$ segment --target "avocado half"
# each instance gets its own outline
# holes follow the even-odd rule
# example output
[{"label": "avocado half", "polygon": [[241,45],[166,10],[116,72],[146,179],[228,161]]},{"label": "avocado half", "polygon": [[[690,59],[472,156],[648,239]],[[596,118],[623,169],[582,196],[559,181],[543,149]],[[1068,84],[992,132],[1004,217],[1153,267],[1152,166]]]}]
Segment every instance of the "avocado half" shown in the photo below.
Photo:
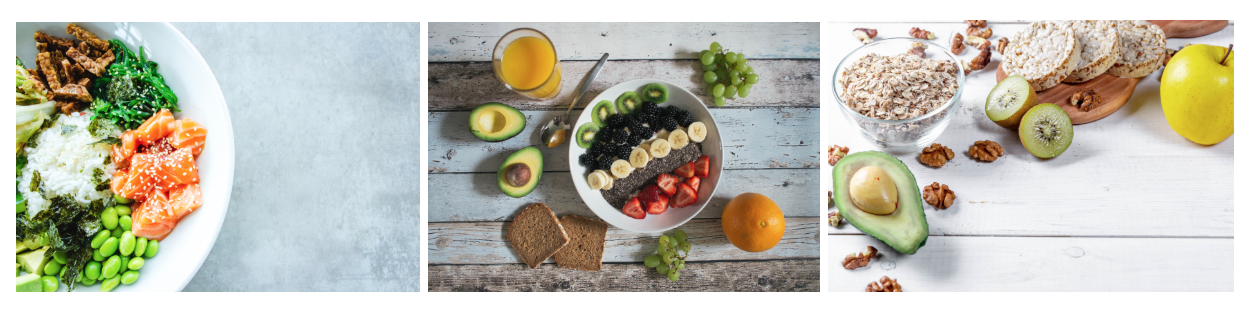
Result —
[{"label": "avocado half", "polygon": [[518,110],[505,104],[494,102],[483,104],[477,107],[470,113],[469,120],[469,127],[474,136],[485,141],[492,142],[504,141],[517,135],[525,128],[526,122],[526,117]]},{"label": "avocado half", "polygon": [[[926,243],[928,235],[928,226],[923,207],[921,194],[913,174],[903,162],[888,154],[875,151],[866,151],[848,155],[842,158],[833,169],[834,201],[842,217],[860,230],[884,242],[901,253],[913,254]],[[889,215],[880,215],[872,214],[858,208],[850,197],[850,181],[856,171],[867,166],[875,166],[881,168],[895,182],[899,201],[897,209]]]},{"label": "avocado half", "polygon": [[[534,146],[530,146],[517,151],[507,157],[501,166],[498,171],[497,179],[500,190],[509,196],[517,198],[524,197],[535,189],[541,177],[543,169],[543,156],[540,150]],[[528,167],[529,175],[528,182],[523,185],[517,186],[512,185],[508,180],[506,175],[509,168],[518,164],[522,164]]]}]

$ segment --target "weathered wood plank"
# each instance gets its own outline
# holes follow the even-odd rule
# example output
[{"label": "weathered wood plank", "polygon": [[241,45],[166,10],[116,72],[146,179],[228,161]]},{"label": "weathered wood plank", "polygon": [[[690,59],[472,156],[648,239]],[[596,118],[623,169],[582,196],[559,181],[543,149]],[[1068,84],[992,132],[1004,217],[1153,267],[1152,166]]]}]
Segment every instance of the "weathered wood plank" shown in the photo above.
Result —
[{"label": "weathered wood plank", "polygon": [[[559,215],[573,214],[597,218],[576,193],[569,171],[557,172],[546,172],[535,191],[523,198],[505,197],[498,188],[495,173],[451,174],[430,174],[427,182],[430,208],[428,215],[430,222],[500,221],[511,220],[518,210],[535,202],[541,202],[550,206]],[[817,169],[767,169],[763,170],[725,170],[716,194],[695,218],[719,218],[725,205],[736,195],[747,192],[753,192],[767,195],[776,202],[787,217],[818,217],[821,211],[816,208],[820,202],[814,195],[819,193],[817,185]]]},{"label": "weathered wood plank", "polygon": [[[818,164],[818,150],[815,145],[819,138],[819,125],[818,108],[759,108],[755,109],[720,109],[711,111],[717,122],[721,134],[725,169],[792,168],[816,168]],[[515,137],[506,141],[491,143],[485,142],[472,135],[468,127],[469,111],[453,112],[433,112],[429,114],[429,161],[428,166],[430,173],[455,172],[496,172],[499,166],[511,152],[531,145],[541,145],[541,124],[553,117],[565,113],[561,111],[523,111],[527,118],[526,128]],[[568,147],[575,143],[571,142],[559,148],[542,148],[546,171],[568,171]],[[581,113],[581,109],[571,112],[574,118]]]},{"label": "weathered wood plank", "polygon": [[[562,89],[558,96],[550,100],[540,101],[526,98],[508,89],[496,78],[489,62],[463,63],[428,63],[429,111],[470,110],[478,105],[489,102],[501,102],[523,110],[545,109],[554,110],[565,110],[576,95],[577,86],[594,65],[596,61],[563,61]],[[726,107],[753,107],[760,106],[819,107],[819,60],[754,60],[749,63],[761,77],[761,81],[754,85],[748,97],[729,100]],[[606,64],[577,107],[583,107],[594,104],[588,102],[605,90],[621,82],[638,79],[659,79],[673,83],[698,95],[705,104],[712,105],[712,98],[707,96],[706,85],[703,81],[701,65],[695,60],[635,60],[631,61],[611,61]]]},{"label": "weathered wood plank", "polygon": [[746,53],[750,59],[816,59],[820,57],[820,23],[429,23],[428,55],[430,62],[459,62],[468,61],[489,62],[498,39],[511,30],[525,27],[537,29],[549,37],[556,47],[558,56],[563,60],[597,60],[602,53],[610,53],[613,59],[695,59],[700,51],[706,49],[715,41],[733,51]]},{"label": "weathered wood plank", "polygon": [[488,291],[521,292],[543,291],[550,292],[571,292],[586,291],[605,292],[628,291],[667,292],[704,292],[713,291],[736,292],[819,292],[820,260],[804,260],[786,260],[762,262],[747,261],[739,262],[687,262],[678,282],[672,282],[655,271],[640,264],[604,264],[602,271],[592,272],[560,268],[553,264],[545,264],[534,270],[522,265],[433,265],[429,267],[429,292],[479,292]]},{"label": "weathered wood plank", "polygon": [[[780,243],[770,250],[755,253],[742,251],[730,243],[723,234],[720,219],[698,219],[692,220],[678,228],[686,232],[692,245],[692,261],[804,259],[814,259],[819,257],[819,218],[803,217],[787,218],[786,232]],[[441,264],[502,264],[523,263],[506,239],[506,229],[510,222],[472,222],[464,223],[454,222],[450,223],[429,223],[429,256],[428,263],[432,265]],[[607,234],[603,263],[642,262],[647,255],[654,254],[659,235],[634,233],[610,226]],[[554,259],[548,259],[547,263],[554,263]]]},{"label": "weathered wood plank", "polygon": [[[837,265],[825,268],[823,273],[828,274],[829,291],[863,291],[866,285],[884,275],[898,280],[904,291],[1233,291],[1233,238],[1067,238],[1045,237],[930,237],[926,245],[913,255],[902,255],[872,237],[860,235],[835,235],[826,238],[824,256],[832,258]],[[876,246],[882,252],[868,267],[847,271],[839,265],[848,253],[861,251],[868,245]]]}]

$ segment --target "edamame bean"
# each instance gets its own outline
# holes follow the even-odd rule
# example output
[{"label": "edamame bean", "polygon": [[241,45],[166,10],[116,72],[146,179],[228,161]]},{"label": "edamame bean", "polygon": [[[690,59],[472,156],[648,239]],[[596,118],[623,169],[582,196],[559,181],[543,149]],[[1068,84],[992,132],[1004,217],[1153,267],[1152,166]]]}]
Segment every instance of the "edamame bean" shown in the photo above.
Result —
[{"label": "edamame bean", "polygon": [[145,264],[145,260],[141,257],[136,257],[129,260],[127,267],[131,270],[140,270],[144,265]]},{"label": "edamame bean", "polygon": [[137,271],[130,271],[123,274],[122,273],[121,279],[121,283],[127,285],[134,284],[132,283],[136,282],[139,277],[139,272]]},{"label": "edamame bean", "polygon": [[119,256],[114,255],[104,262],[101,269],[101,273],[103,278],[110,278],[115,277],[118,273],[120,269],[121,265],[121,261]]},{"label": "edamame bean", "polygon": [[103,281],[100,288],[101,292],[110,292],[117,287],[120,283],[120,276],[114,276]]},{"label": "edamame bean", "polygon": [[50,276],[55,275],[59,273],[62,266],[59,262],[54,261],[50,261],[45,264],[44,271],[44,275]]},{"label": "edamame bean", "polygon": [[149,258],[153,257],[157,253],[159,246],[159,241],[155,240],[150,240],[144,254],[145,257]]},{"label": "edamame bean", "polygon": [[55,261],[63,265],[67,263],[68,257],[66,253],[64,252],[59,251],[52,254]]},{"label": "edamame bean", "polygon": [[130,216],[129,215],[125,215],[120,217],[118,221],[119,223],[120,228],[121,228],[126,231],[130,231],[132,226],[132,220]]},{"label": "edamame bean", "polygon": [[117,194],[113,195],[115,203],[124,204],[128,204],[133,203],[133,200],[121,196]]},{"label": "edamame bean", "polygon": [[120,273],[124,273],[128,271],[128,265],[132,257],[128,256],[122,256],[121,259],[121,266],[119,271]]},{"label": "edamame bean", "polygon": [[134,254],[135,258],[143,256],[144,253],[148,244],[148,240],[145,238],[141,237],[137,239]]},{"label": "edamame bean", "polygon": [[110,236],[114,238],[120,238],[121,236],[124,231],[120,227],[112,230]]},{"label": "edamame bean", "polygon": [[129,216],[132,214],[132,210],[130,206],[124,205],[119,205],[114,207],[116,213],[119,217],[124,216]]},{"label": "edamame bean", "polygon": [[100,247],[99,251],[104,257],[108,257],[113,255],[117,250],[119,242],[119,239],[110,237]]},{"label": "edamame bean", "polygon": [[95,284],[96,280],[94,279],[88,279],[84,278],[84,279],[82,282],[83,285],[91,285]]},{"label": "edamame bean", "polygon": [[105,226],[105,228],[110,230],[115,229],[118,225],[118,217],[115,210],[111,207],[110,207],[101,212],[100,219],[101,223]]},{"label": "edamame bean", "polygon": [[93,251],[93,261],[101,262],[105,260],[106,258],[102,255],[98,249]]},{"label": "edamame bean", "polygon": [[106,230],[105,231],[101,231],[97,233],[97,234],[93,239],[90,246],[94,249],[98,249],[104,242],[106,240],[111,236],[111,232]]},{"label": "edamame bean", "polygon": [[43,292],[53,292],[57,291],[59,287],[59,283],[55,276],[41,276],[42,286]]},{"label": "edamame bean", "polygon": [[[100,277],[101,269],[101,263],[93,261],[87,264],[84,272],[82,275],[84,276],[84,280],[95,280]],[[87,283],[89,285],[93,283]]]},{"label": "edamame bean", "polygon": [[135,236],[131,232],[127,231],[123,233],[123,234],[119,242],[119,248],[122,256],[127,256],[131,255],[135,248]]}]

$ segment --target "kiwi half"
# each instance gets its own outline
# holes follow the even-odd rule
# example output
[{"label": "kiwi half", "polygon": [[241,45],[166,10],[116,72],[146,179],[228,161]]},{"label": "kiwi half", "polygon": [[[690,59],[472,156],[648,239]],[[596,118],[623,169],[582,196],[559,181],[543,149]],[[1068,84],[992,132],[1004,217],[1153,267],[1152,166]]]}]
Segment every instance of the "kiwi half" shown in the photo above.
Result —
[{"label": "kiwi half", "polygon": [[1011,75],[1000,82],[992,89],[986,100],[985,113],[990,120],[1002,127],[1015,130],[1019,128],[1020,122],[1025,113],[1037,105],[1037,97],[1031,85],[1020,75]]},{"label": "kiwi half", "polygon": [[631,114],[639,110],[642,100],[640,96],[635,91],[626,91],[616,99],[615,103],[619,112],[623,114]]},{"label": "kiwi half", "polygon": [[642,92],[641,97],[645,102],[653,102],[657,104],[661,104],[667,101],[668,97],[668,91],[665,86],[657,83],[653,83],[645,86]]},{"label": "kiwi half", "polygon": [[1072,142],[1073,138],[1073,126],[1069,116],[1060,106],[1050,103],[1044,103],[1034,107],[1025,114],[1021,120],[1019,130],[1019,135],[1023,146],[1036,156],[1040,158],[1052,158],[1065,152]]},{"label": "kiwi half", "polygon": [[585,123],[579,127],[575,135],[577,144],[583,148],[589,148],[596,140],[597,135],[600,129],[600,127],[594,123]]},{"label": "kiwi half", "polygon": [[592,108],[592,120],[594,124],[600,127],[606,126],[606,120],[608,116],[618,113],[614,105],[611,101],[606,100],[602,100]]}]

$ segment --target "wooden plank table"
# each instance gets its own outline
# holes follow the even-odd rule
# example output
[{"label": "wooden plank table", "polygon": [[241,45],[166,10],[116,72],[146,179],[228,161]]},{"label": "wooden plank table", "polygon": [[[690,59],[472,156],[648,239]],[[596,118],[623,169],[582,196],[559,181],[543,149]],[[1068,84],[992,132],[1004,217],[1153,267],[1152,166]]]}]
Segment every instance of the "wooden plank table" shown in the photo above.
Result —
[{"label": "wooden plank table", "polygon": [[[429,291],[818,291],[820,214],[817,193],[819,102],[819,23],[788,24],[548,23],[526,24],[430,23],[429,36],[429,204]],[[691,259],[679,282],[671,282],[640,262],[654,250],[658,235],[640,234],[609,227],[602,271],[592,272],[558,268],[551,259],[537,269],[528,269],[504,238],[508,223],[522,208],[537,201],[550,205],[559,216],[570,214],[595,217],[575,192],[567,163],[567,145],[556,149],[541,148],[545,161],[543,178],[534,192],[520,199],[504,196],[495,184],[496,170],[510,153],[525,146],[539,145],[539,124],[562,112],[573,98],[576,86],[604,51],[612,55],[585,97],[592,98],[613,85],[633,79],[652,78],[665,80],[686,88],[710,103],[695,54],[714,41],[747,54],[762,79],[748,98],[731,100],[724,108],[712,108],[722,133],[726,169],[716,197],[691,221],[682,226],[694,246]],[[551,101],[532,101],[504,88],[491,70],[490,53],[499,37],[518,26],[541,29],[554,41],[564,69],[563,92]],[[721,231],[719,217],[726,203],[739,193],[761,192],[779,203],[788,221],[784,240],[768,252],[748,253],[731,246]],[[521,134],[504,142],[488,143],[471,136],[467,123],[469,110],[485,102],[501,102],[520,109],[527,117],[527,126]],[[578,114],[589,101],[583,99],[572,114]]]},{"label": "wooden plank table", "polygon": [[[903,255],[845,222],[839,227],[822,226],[831,236],[823,242],[828,291],[863,291],[866,285],[884,275],[897,279],[906,291],[1231,291],[1233,286],[1233,136],[1214,146],[1200,146],[1172,132],[1163,115],[1158,94],[1160,69],[1143,80],[1126,106],[1105,119],[1075,127],[1074,144],[1062,155],[1050,160],[1037,159],[1021,146],[1016,132],[999,127],[984,117],[984,99],[995,83],[994,69],[1001,58],[995,51],[994,60],[986,69],[970,75],[953,121],[937,140],[959,154],[947,166],[936,169],[919,164],[916,153],[895,155],[911,168],[921,186],[937,181],[950,186],[957,196],[954,206],[941,211],[925,205],[930,232],[927,244],[914,255]],[[961,22],[826,23],[826,63],[835,64],[822,67],[822,75],[831,83],[837,61],[861,44],[851,36],[852,28],[878,28],[881,37],[903,37],[912,26],[927,29],[938,35],[937,42],[948,44],[952,35],[968,27]],[[876,148],[856,132],[836,106],[831,85],[821,87],[828,108],[822,112],[822,147],[835,144],[850,147],[852,153]],[[1007,155],[991,163],[976,162],[965,154],[972,142],[989,139],[1001,143]],[[883,251],[867,268],[846,271],[840,264],[845,255],[863,250],[869,244]],[[1219,32],[1199,38],[1168,40],[1168,47],[1177,48],[1191,42],[1225,46],[1233,41],[1233,25]],[[1023,22],[990,22],[995,37],[1010,36],[1027,25]],[[831,167],[823,159],[820,173],[822,194],[832,189]],[[977,54],[966,51],[960,58],[969,60]]]}]

